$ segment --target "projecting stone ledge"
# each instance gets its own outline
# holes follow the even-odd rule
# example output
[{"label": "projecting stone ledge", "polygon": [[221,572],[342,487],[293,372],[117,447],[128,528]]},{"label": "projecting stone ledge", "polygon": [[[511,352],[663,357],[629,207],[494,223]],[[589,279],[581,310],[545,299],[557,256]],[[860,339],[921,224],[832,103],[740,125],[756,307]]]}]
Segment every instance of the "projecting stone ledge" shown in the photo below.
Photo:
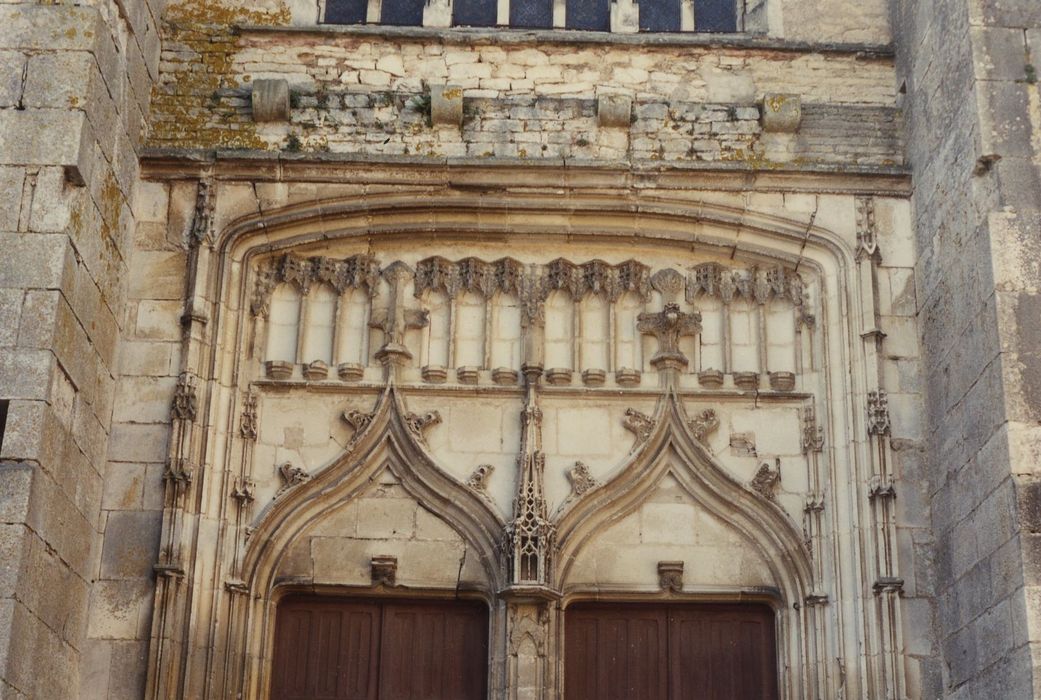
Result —
[{"label": "projecting stone ledge", "polygon": [[258,79],[253,82],[252,91],[252,102],[253,118],[255,122],[289,121],[290,115],[290,98],[288,82],[283,79]]}]

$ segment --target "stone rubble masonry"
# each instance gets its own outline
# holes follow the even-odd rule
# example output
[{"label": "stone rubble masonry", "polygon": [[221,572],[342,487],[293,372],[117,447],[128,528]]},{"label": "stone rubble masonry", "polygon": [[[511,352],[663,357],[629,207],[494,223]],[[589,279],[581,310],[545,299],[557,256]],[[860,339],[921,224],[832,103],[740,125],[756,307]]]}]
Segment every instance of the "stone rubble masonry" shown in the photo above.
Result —
[{"label": "stone rubble masonry", "polygon": [[[103,676],[117,666],[143,668],[144,643],[137,641],[124,645],[87,641],[89,599],[97,578],[105,520],[100,515],[120,352],[117,341],[126,323],[127,270],[135,219],[132,201],[151,90],[159,74],[159,2],[99,0],[80,4],[1,3],[0,8],[0,245],[5,253],[0,278],[0,397],[11,402],[0,458],[0,696],[7,698],[71,698],[80,696],[85,678]],[[123,600],[132,600],[133,586],[148,588],[146,572],[115,571],[109,578],[123,586]],[[158,523],[158,513],[140,510],[136,530]],[[119,697],[141,696],[130,686],[113,694]]]},{"label": "stone rubble masonry", "polygon": [[1041,226],[1041,99],[1037,81],[1041,58],[1041,5],[1034,0],[956,0],[939,4],[901,0],[893,4],[899,76],[906,90],[908,160],[915,173],[915,227],[920,255],[916,271],[927,402],[927,460],[921,478],[932,504],[932,538],[917,545],[934,551],[920,575],[934,585],[933,652],[943,660],[930,671],[934,698],[1040,697],[1041,581],[1039,445],[1041,409],[1041,309],[1038,231]]},{"label": "stone rubble masonry", "polygon": [[[627,159],[741,161],[766,167],[774,159],[780,162],[849,162],[889,166],[901,162],[891,58],[884,47],[871,51],[802,52],[684,47],[678,59],[676,47],[592,45],[563,41],[534,45],[523,40],[459,45],[437,37],[422,38],[336,33],[316,43],[313,35],[292,31],[175,26],[163,49],[161,81],[156,90],[151,146],[208,148],[286,148],[290,150],[385,155]],[[817,120],[818,130],[801,140],[759,139],[759,104],[766,94],[793,93],[803,102],[805,114],[838,109],[842,119]],[[287,79],[294,97],[291,124],[257,126],[250,111],[249,86],[252,80]],[[448,84],[460,88],[464,97],[463,131],[427,127],[423,104],[431,86]],[[596,122],[576,117],[570,105],[594,105],[599,96],[628,96],[637,108],[630,130],[597,129]],[[828,147],[833,142],[849,143],[835,158]],[[858,130],[862,124],[874,124],[879,131],[869,134]],[[659,112],[665,121],[652,121]]]}]

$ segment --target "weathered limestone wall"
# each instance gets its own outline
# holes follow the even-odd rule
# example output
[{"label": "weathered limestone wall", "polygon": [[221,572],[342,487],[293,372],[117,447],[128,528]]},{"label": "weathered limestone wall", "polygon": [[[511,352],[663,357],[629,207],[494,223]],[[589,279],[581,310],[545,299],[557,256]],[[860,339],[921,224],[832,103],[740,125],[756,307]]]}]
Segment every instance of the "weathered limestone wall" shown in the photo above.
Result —
[{"label": "weathered limestone wall", "polygon": [[935,652],[941,655],[943,694],[959,698],[1036,696],[1041,690],[1041,674],[1037,673],[1038,605],[1038,432],[1041,368],[1038,362],[1038,229],[1041,206],[1041,114],[1036,72],[1041,58],[1041,5],[1031,0],[959,1],[941,3],[897,2],[893,19],[900,56],[900,74],[907,86],[908,157],[915,174],[915,221],[920,259],[916,270],[927,397],[928,447],[923,485],[931,494],[934,542],[921,541],[919,547],[935,547],[931,569],[921,573],[935,588]]},{"label": "weathered limestone wall", "polygon": [[0,5],[0,217],[0,247],[4,252],[0,275],[0,400],[11,401],[0,457],[0,694],[5,697],[76,698],[85,678],[106,672],[109,663],[124,668],[141,666],[142,649],[87,641],[87,612],[105,520],[99,519],[109,442],[115,379],[120,374],[118,341],[124,322],[128,261],[135,218],[131,205],[152,85],[158,79],[160,2],[94,2],[71,4],[4,3]]},{"label": "weathered limestone wall", "polygon": [[[156,93],[155,146],[210,148],[279,148],[306,153],[345,152],[375,155],[398,155],[674,161],[743,161],[767,167],[776,162],[886,165],[900,162],[902,149],[890,58],[885,49],[796,52],[776,48],[739,49],[684,43],[565,41],[558,36],[533,46],[524,34],[486,32],[472,37],[396,30],[381,36],[364,30],[331,31],[320,36],[302,31],[245,30],[233,33],[228,27],[177,27],[164,46],[164,78]],[[796,140],[762,133],[759,103],[772,94],[794,94],[801,98],[806,126]],[[255,125],[250,107],[250,86],[257,79],[284,79],[290,84],[292,111],[288,122]],[[460,88],[464,99],[462,126],[429,125],[429,86],[446,85]],[[597,97],[623,95],[634,102],[629,124],[609,126],[597,125]]]}]

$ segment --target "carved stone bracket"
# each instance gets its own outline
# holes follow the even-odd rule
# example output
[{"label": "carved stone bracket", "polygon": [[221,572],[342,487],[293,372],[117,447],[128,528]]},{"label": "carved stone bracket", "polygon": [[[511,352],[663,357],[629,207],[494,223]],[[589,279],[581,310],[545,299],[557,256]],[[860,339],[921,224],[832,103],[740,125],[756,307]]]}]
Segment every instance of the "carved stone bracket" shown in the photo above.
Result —
[{"label": "carved stone bracket", "polygon": [[896,496],[895,486],[891,476],[873,475],[869,482],[869,497],[871,500],[880,499],[894,499]]},{"label": "carved stone bracket", "polygon": [[826,593],[814,592],[805,596],[804,603],[809,608],[827,605],[830,599]]},{"label": "carved stone bracket", "polygon": [[824,511],[825,507],[823,494],[817,493],[810,493],[807,497],[804,506],[804,512],[811,513],[819,513]]},{"label": "carved stone bracket", "polygon": [[867,416],[868,420],[868,434],[877,436],[890,435],[891,429],[888,395],[884,389],[868,392]]},{"label": "carved stone bracket", "polygon": [[623,426],[637,437],[633,447],[634,451],[640,445],[647,441],[654,430],[655,424],[655,420],[651,417],[639,411],[630,408],[626,410],[625,416],[623,420]]},{"label": "carved stone bracket", "polygon": [[717,413],[714,409],[706,409],[688,422],[691,432],[697,441],[702,443],[706,443],[708,437],[718,429],[720,425],[720,420]]},{"label": "carved stone bracket", "polygon": [[659,585],[661,590],[676,593],[682,592],[683,586],[684,562],[680,561],[660,561],[657,566],[659,578]]},{"label": "carved stone bracket", "polygon": [[232,496],[238,503],[240,507],[244,507],[255,500],[255,495],[256,485],[254,481],[250,479],[239,479],[233,489]]},{"label": "carved stone bracket", "polygon": [[293,488],[309,481],[313,478],[307,471],[300,467],[293,466],[290,462],[286,462],[278,467],[278,471],[283,481],[283,485],[276,494],[276,498]]},{"label": "carved stone bracket", "polygon": [[398,566],[398,561],[395,556],[385,555],[376,555],[371,558],[370,567],[371,583],[373,587],[382,586],[392,587],[396,585],[396,574]]},{"label": "carved stone bracket", "polygon": [[897,594],[902,594],[904,585],[904,579],[896,577],[880,577],[873,585],[873,591],[877,596],[884,593]]},{"label": "carved stone bracket", "polygon": [[164,480],[172,484],[177,491],[182,491],[192,482],[194,474],[194,466],[185,458],[172,458],[168,463],[163,475]]},{"label": "carved stone bracket", "polygon": [[749,484],[750,488],[758,493],[768,500],[772,501],[776,501],[776,490],[780,484],[781,480],[781,475],[780,458],[776,458],[774,466],[768,463],[761,464],[756,474]]}]

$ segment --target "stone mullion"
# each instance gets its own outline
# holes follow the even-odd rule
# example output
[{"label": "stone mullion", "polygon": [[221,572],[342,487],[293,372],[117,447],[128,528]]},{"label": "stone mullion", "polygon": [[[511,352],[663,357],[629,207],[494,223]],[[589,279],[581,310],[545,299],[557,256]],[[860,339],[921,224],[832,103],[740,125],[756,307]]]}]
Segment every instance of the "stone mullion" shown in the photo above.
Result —
[{"label": "stone mullion", "polygon": [[309,294],[310,290],[305,290],[301,292],[299,321],[297,331],[296,353],[295,364],[305,364],[310,361],[306,359],[309,348],[307,346],[307,333],[310,322],[310,313]]},{"label": "stone mullion", "polygon": [[731,374],[733,365],[731,337],[732,333],[731,329],[730,306],[729,300],[723,299],[721,309],[722,331],[721,333],[723,374]]},{"label": "stone mullion", "polygon": [[483,353],[482,369],[492,369],[492,358],[493,336],[497,310],[497,306],[494,302],[495,295],[483,296],[484,322]]},{"label": "stone mullion", "polygon": [[349,303],[350,297],[354,290],[348,289],[338,292],[336,306],[336,323],[333,332],[333,341],[331,357],[331,366],[335,367],[340,364],[347,361],[343,356],[343,337],[347,330],[347,316],[350,304]]}]

